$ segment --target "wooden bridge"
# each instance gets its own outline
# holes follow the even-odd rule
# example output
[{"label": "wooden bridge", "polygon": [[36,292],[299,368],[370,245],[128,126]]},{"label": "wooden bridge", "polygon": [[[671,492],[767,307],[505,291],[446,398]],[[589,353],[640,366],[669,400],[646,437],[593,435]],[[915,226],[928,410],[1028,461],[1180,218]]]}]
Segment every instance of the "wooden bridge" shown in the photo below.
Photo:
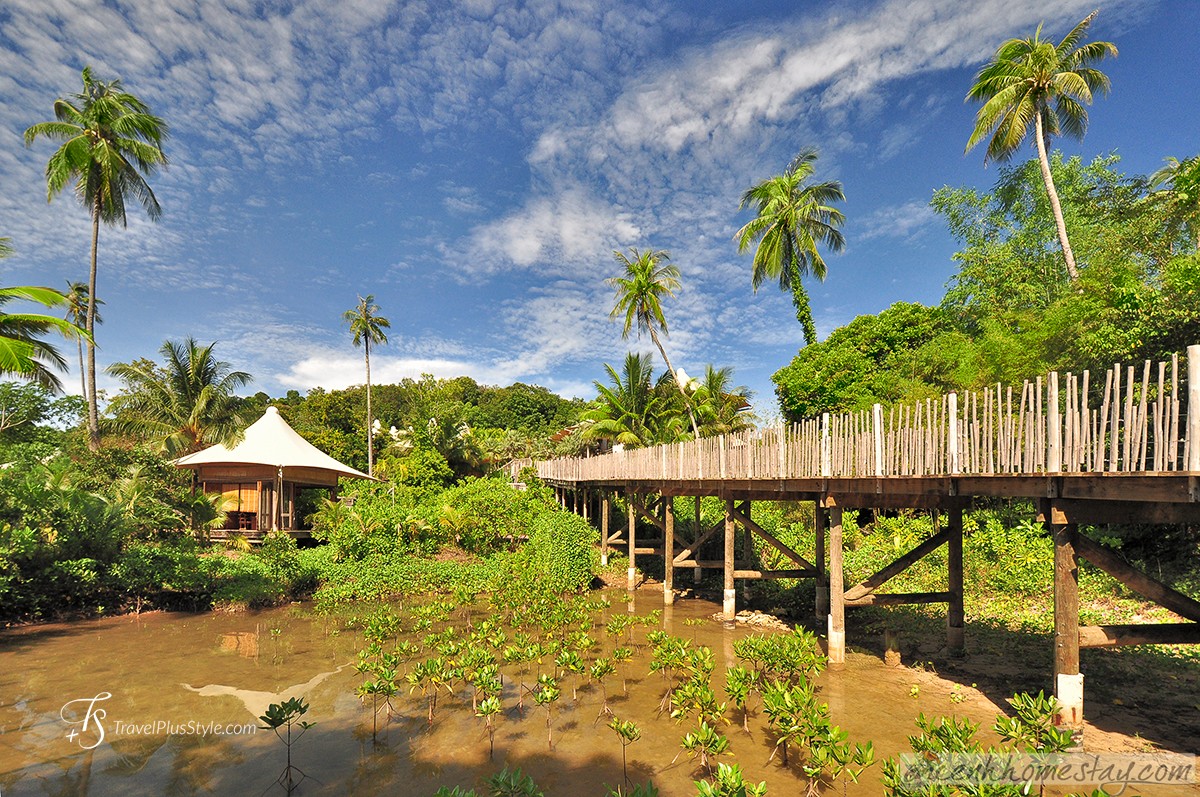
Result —
[{"label": "wooden bridge", "polygon": [[[611,545],[627,549],[629,588],[635,585],[637,556],[653,554],[664,558],[664,601],[674,601],[676,569],[691,568],[698,582],[705,568],[723,572],[724,617],[735,618],[738,580],[812,577],[816,583],[816,615],[827,622],[829,660],[835,668],[845,660],[845,607],[946,603],[948,646],[963,650],[963,512],[976,498],[1028,499],[1054,541],[1055,691],[1061,707],[1060,724],[1081,728],[1083,695],[1079,648],[1153,643],[1200,644],[1200,603],[1130,566],[1119,553],[1079,532],[1080,523],[1200,524],[1200,376],[1187,381],[1181,373],[1200,375],[1200,345],[1190,346],[1185,360],[1115,367],[1094,382],[1089,371],[1028,381],[1018,388],[998,386],[899,406],[813,418],[797,424],[589,457],[536,462],[539,477],[555,487],[562,502],[587,517],[599,516],[604,563]],[[843,582],[842,516],[844,509],[919,509],[933,512],[935,534],[877,573],[852,586]],[[1082,557],[1130,588],[1190,622],[1164,624],[1079,626],[1077,558]],[[816,507],[812,558],[794,550],[751,520],[751,501],[812,501]],[[887,581],[944,544],[948,547],[947,589],[938,593],[891,593],[878,591]],[[783,570],[758,570],[753,556],[755,536],[780,552],[794,566]],[[725,519],[708,529],[700,527],[699,500],[712,495],[725,500]],[[676,523],[674,497],[694,497],[696,526],[685,530]],[[622,493],[629,504],[627,529],[610,529],[611,498]],[[646,519],[662,536],[652,541],[637,540],[637,518]],[[723,534],[722,559],[703,560],[700,551]]]}]

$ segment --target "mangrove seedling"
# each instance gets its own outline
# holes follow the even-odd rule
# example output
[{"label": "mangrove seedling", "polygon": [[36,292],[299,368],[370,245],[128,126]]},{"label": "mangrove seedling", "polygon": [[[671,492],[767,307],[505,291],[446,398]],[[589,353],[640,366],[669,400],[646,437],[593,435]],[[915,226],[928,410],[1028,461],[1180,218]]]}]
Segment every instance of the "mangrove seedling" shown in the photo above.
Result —
[{"label": "mangrove seedling", "polygon": [[615,667],[610,658],[602,657],[596,659],[589,669],[589,676],[591,680],[599,685],[602,693],[602,706],[597,716],[597,722],[602,715],[612,713],[608,703],[607,690],[604,679],[615,672]]},{"label": "mangrove seedling", "polygon": [[544,793],[529,776],[525,775],[520,768],[511,771],[506,767],[498,773],[492,776],[488,781],[491,797],[544,797]]},{"label": "mangrove seedling", "polygon": [[701,721],[697,729],[686,734],[682,739],[681,746],[688,754],[691,759],[699,758],[700,764],[705,770],[709,777],[713,776],[712,765],[718,757],[728,752],[729,741],[705,722]]},{"label": "mangrove seedling", "polygon": [[548,675],[541,675],[538,680],[538,684],[533,693],[534,702],[545,708],[547,713],[546,723],[548,731],[548,746],[553,750],[552,729],[552,713],[553,705],[561,696],[556,679]]},{"label": "mangrove seedling", "polygon": [[576,651],[561,651],[555,661],[558,677],[568,674],[572,674],[572,700],[577,702],[578,677],[586,668],[585,662]]},{"label": "mangrove seedling", "polygon": [[489,738],[489,760],[494,756],[494,736],[495,732],[494,719],[497,714],[501,711],[501,704],[498,696],[490,696],[479,702],[476,711],[476,716],[484,719],[486,728]]},{"label": "mangrove seedling", "polygon": [[741,711],[743,718],[743,729],[746,733],[750,732],[748,726],[748,717],[750,709],[749,701],[751,694],[760,690],[760,680],[758,671],[739,666],[726,670],[726,695],[736,708]]},{"label": "mangrove seedling", "polygon": [[[266,713],[258,718],[265,724],[260,728],[272,730],[286,747],[286,766],[276,781],[290,795],[297,786],[308,776],[292,763],[292,747],[315,723],[301,720],[309,708],[303,697],[295,697],[281,703],[273,703],[268,706]],[[299,729],[297,733],[293,733],[294,727]]]},{"label": "mangrove seedling", "polygon": [[622,683],[623,693],[628,694],[628,672],[627,663],[632,659],[633,651],[630,647],[618,647],[613,650],[611,657],[613,662],[621,667]]},{"label": "mangrove seedling", "polygon": [[629,781],[627,773],[627,762],[626,751],[628,746],[641,738],[641,729],[635,722],[627,720],[621,720],[614,716],[608,725],[616,734],[622,746],[623,784],[628,785]]}]

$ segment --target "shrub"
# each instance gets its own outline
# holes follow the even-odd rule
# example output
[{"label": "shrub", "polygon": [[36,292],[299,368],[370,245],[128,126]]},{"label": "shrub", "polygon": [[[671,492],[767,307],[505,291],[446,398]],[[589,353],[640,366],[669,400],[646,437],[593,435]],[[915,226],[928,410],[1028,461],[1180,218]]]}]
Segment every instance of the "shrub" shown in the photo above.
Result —
[{"label": "shrub", "polygon": [[581,517],[568,512],[552,511],[538,515],[531,526],[529,543],[524,551],[525,559],[531,572],[546,588],[556,592],[575,591],[590,583],[598,560],[597,544],[598,532]]}]

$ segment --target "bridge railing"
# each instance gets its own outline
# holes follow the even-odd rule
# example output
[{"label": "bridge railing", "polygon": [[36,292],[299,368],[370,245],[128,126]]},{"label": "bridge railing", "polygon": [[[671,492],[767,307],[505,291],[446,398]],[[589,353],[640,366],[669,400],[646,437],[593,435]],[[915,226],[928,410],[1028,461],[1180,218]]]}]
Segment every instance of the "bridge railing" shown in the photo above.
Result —
[{"label": "bridge railing", "polygon": [[[1102,392],[1086,369],[1081,375],[1052,373],[1017,387],[996,385],[983,390],[947,394],[940,398],[807,419],[798,423],[590,457],[564,458],[537,462],[539,477],[560,481],[732,479],[1078,473],[1200,472],[1200,376],[1184,384],[1178,354],[1169,361],[1123,366],[1119,363],[1105,373]],[[1187,373],[1200,375],[1200,344],[1187,348]]]}]

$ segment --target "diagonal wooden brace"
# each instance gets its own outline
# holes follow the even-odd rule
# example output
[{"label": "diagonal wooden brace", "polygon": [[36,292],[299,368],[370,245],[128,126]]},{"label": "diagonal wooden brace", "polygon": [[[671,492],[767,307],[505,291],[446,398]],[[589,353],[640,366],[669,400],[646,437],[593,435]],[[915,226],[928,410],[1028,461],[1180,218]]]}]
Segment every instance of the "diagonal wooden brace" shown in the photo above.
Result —
[{"label": "diagonal wooden brace", "polygon": [[899,574],[949,540],[950,529],[945,529],[922,543],[890,564],[845,592],[846,602],[855,601],[873,592],[889,580]]},{"label": "diagonal wooden brace", "polygon": [[761,537],[783,555],[801,568],[815,572],[817,567],[783,543],[756,523],[745,513],[740,509],[735,509],[732,516],[748,530]]}]

